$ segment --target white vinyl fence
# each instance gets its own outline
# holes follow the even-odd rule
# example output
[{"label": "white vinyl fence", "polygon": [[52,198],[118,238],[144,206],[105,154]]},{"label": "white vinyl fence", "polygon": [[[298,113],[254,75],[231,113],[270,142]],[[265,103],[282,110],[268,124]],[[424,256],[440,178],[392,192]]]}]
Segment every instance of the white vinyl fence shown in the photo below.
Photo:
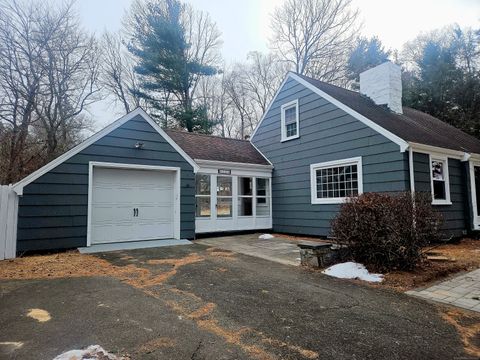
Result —
[{"label": "white vinyl fence", "polygon": [[12,187],[7,185],[3,186],[0,185],[0,260],[15,258],[16,250],[17,221],[18,215],[18,195],[13,191]]}]

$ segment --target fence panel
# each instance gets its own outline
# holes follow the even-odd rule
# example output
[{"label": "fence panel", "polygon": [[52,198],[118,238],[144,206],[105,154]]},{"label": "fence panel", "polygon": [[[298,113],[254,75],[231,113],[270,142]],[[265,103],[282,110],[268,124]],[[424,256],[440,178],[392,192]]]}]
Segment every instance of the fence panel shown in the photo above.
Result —
[{"label": "fence panel", "polygon": [[13,190],[11,186],[5,185],[0,187],[0,260],[6,259],[15,258],[16,250],[17,220],[18,218],[18,195]]}]

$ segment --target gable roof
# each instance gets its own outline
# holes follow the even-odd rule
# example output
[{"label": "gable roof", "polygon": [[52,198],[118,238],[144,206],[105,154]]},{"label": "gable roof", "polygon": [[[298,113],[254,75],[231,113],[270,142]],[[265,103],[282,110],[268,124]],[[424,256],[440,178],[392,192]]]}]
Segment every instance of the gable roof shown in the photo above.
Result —
[{"label": "gable roof", "polygon": [[81,143],[58,157],[13,185],[13,190],[19,195],[23,195],[23,188],[43,175],[89,146],[130,120],[139,115],[146,121],[193,167],[195,173],[199,168],[198,166],[189,155],[168,136],[166,132],[147,115],[143,109],[138,108],[125,115],[91,136]]},{"label": "gable roof", "polygon": [[166,129],[165,131],[189,156],[195,160],[204,160],[243,163],[261,165],[270,165],[267,159],[247,140],[241,140],[186,132],[176,130]]},{"label": "gable roof", "polygon": [[369,98],[359,93],[330,84],[302,75],[295,74],[295,77],[302,79],[319,90],[329,95],[356,112],[366,117],[382,128],[391,133],[408,142],[416,143],[459,151],[470,153],[480,153],[480,140],[432,116],[417,110],[403,106],[403,114],[397,114],[390,111],[385,107],[377,105]]}]

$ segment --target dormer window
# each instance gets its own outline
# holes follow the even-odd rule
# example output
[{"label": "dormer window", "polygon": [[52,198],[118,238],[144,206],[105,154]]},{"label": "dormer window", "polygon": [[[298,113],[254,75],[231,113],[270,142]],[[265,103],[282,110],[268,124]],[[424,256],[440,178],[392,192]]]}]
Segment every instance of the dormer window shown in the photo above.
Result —
[{"label": "dormer window", "polygon": [[297,99],[281,106],[281,141],[285,141],[297,138],[299,137],[299,118],[298,99]]}]

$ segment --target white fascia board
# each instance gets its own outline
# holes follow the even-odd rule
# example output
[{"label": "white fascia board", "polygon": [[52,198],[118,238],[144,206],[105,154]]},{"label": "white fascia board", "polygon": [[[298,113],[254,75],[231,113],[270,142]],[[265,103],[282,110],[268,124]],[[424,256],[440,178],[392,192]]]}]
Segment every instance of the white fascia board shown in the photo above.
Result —
[{"label": "white fascia board", "polygon": [[223,161],[209,160],[195,159],[195,162],[201,167],[208,167],[236,169],[260,170],[270,171],[273,169],[273,165],[253,164],[249,163],[229,162]]},{"label": "white fascia board", "polygon": [[339,108],[363,123],[388,139],[400,146],[400,151],[405,152],[408,148],[408,142],[407,142],[396,135],[385,129],[371,120],[360,114],[346,105],[316,87],[308,82],[297,75],[293,73],[289,73],[289,77],[290,77],[306,87],[326,100]]},{"label": "white fascia board", "polygon": [[259,150],[251,140],[250,141],[251,145],[258,151],[256,152],[259,152],[262,156],[272,167],[273,169],[273,163]]},{"label": "white fascia board", "polygon": [[414,152],[433,155],[442,156],[447,156],[451,158],[458,159],[463,161],[467,161],[468,159],[473,158],[480,157],[480,155],[478,154],[469,153],[462,151],[455,150],[439,147],[424,144],[409,142],[409,146],[411,147]]},{"label": "white fascia board", "polygon": [[102,138],[136,116],[140,115],[166,140],[193,168],[195,173],[198,169],[198,166],[156,123],[147,115],[143,109],[138,108],[125,115],[91,136],[81,143],[58,157],[13,185],[13,190],[19,195],[23,195],[23,191],[24,187],[75,155]]}]

